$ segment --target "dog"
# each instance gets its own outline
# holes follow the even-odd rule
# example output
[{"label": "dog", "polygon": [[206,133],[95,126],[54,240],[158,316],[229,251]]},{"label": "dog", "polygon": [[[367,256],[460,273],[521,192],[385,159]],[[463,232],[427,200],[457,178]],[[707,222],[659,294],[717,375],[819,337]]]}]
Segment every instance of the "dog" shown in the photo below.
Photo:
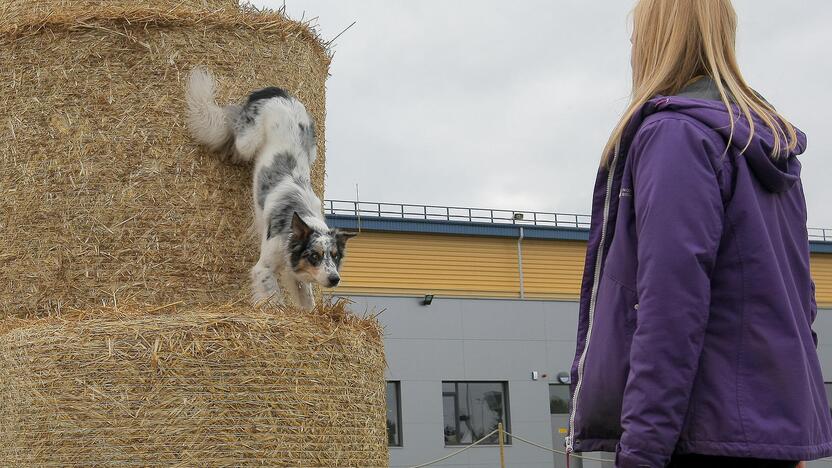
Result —
[{"label": "dog", "polygon": [[190,74],[186,90],[187,122],[190,133],[197,142],[235,164],[254,162],[253,192],[254,228],[260,239],[260,257],[251,271],[252,301],[257,304],[268,303],[278,304],[281,300],[281,282],[295,303],[306,309],[315,308],[311,284],[316,283],[325,287],[338,286],[347,242],[355,233],[329,228],[322,213],[322,203],[311,187],[310,172],[317,155],[315,123],[301,102],[281,88],[269,87],[252,92],[243,103],[220,106],[215,99],[216,80],[206,69],[196,68]]}]

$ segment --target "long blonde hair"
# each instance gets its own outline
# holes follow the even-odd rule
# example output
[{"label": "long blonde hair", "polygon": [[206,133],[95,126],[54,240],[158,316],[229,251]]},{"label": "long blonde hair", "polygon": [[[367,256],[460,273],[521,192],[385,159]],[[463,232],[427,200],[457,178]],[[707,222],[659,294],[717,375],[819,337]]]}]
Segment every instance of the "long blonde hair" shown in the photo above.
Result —
[{"label": "long blonde hair", "polygon": [[614,150],[628,123],[643,104],[657,95],[673,95],[699,76],[708,76],[712,78],[729,113],[731,122],[731,139],[734,131],[735,117],[732,103],[736,105],[749,124],[751,133],[743,151],[748,147],[755,132],[755,124],[752,115],[757,116],[771,131],[774,137],[773,158],[780,156],[786,139],[788,150],[794,150],[797,145],[796,129],[769,104],[755,93],[745,81],[737,63],[735,50],[737,17],[730,0],[639,0],[633,12],[632,99],[605,146],[601,164],[608,165]]}]

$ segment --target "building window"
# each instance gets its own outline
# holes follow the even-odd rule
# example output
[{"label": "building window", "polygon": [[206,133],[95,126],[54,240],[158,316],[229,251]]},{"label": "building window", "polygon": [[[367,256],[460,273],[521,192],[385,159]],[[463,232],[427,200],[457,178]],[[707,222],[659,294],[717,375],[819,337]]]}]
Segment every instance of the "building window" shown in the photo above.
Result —
[{"label": "building window", "polygon": [[[498,427],[498,423],[503,422],[505,431],[510,431],[508,400],[508,390],[506,382],[443,382],[442,387],[444,422],[444,436],[446,445],[467,445],[477,441]],[[496,444],[500,443],[496,433],[486,439],[482,444]],[[510,439],[506,437],[506,443],[510,443]]]},{"label": "building window", "polygon": [[403,443],[402,440],[401,417],[401,391],[400,382],[391,382],[387,382],[386,390],[387,412],[387,424],[388,446],[402,447]]},{"label": "building window", "polygon": [[569,414],[570,404],[571,404],[570,397],[570,390],[569,385],[561,384],[549,384],[550,408],[550,414]]}]

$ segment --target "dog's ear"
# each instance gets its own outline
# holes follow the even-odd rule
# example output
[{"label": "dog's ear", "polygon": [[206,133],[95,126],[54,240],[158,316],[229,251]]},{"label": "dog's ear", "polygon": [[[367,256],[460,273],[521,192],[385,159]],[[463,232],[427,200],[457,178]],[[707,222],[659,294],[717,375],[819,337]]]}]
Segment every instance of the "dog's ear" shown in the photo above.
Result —
[{"label": "dog's ear", "polygon": [[295,211],[292,218],[292,233],[293,239],[297,240],[306,239],[312,234],[312,230]]},{"label": "dog's ear", "polygon": [[333,231],[333,236],[334,236],[338,245],[343,248],[348,240],[358,235],[358,233],[354,232],[342,231],[337,229]]}]

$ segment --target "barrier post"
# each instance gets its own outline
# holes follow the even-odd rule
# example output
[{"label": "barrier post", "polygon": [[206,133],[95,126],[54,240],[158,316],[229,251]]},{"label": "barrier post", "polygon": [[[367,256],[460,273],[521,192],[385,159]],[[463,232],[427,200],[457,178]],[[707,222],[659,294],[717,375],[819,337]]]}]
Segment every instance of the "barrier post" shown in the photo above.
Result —
[{"label": "barrier post", "polygon": [[504,449],[505,433],[503,423],[499,421],[498,426],[498,434],[500,453],[500,464],[501,468],[505,468]]}]

